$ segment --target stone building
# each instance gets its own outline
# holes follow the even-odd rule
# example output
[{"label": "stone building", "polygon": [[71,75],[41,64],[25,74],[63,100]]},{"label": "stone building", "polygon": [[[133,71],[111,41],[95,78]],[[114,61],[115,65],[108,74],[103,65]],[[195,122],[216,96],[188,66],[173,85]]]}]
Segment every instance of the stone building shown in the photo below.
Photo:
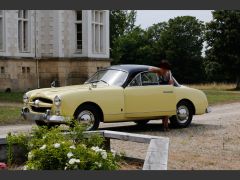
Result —
[{"label": "stone building", "polygon": [[105,67],[110,65],[109,52],[109,11],[105,10],[85,10],[81,11],[67,10],[0,10],[0,91],[4,91],[7,89],[14,91],[24,91],[28,89],[32,89],[45,87],[49,87],[51,82],[55,80],[59,81],[60,86],[83,83],[86,79],[100,68]]}]

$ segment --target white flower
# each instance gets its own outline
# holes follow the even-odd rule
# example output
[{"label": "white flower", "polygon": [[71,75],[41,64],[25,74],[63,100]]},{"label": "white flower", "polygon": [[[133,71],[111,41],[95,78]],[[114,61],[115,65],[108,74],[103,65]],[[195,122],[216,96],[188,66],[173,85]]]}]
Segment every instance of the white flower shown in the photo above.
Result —
[{"label": "white flower", "polygon": [[98,152],[100,150],[98,146],[90,148],[96,152]]},{"label": "white flower", "polygon": [[70,151],[67,155],[68,158],[71,158],[73,155],[72,151],[71,153]]},{"label": "white flower", "polygon": [[68,148],[72,149],[76,149],[77,148],[73,145]]},{"label": "white flower", "polygon": [[95,162],[95,163],[99,168],[102,167],[102,164],[98,162]]},{"label": "white flower", "polygon": [[107,159],[107,155],[106,151],[102,151],[101,154],[103,159]]},{"label": "white flower", "polygon": [[76,163],[80,163],[80,160],[78,159],[73,158],[69,160],[69,164],[72,165]]},{"label": "white flower", "polygon": [[33,156],[32,152],[29,152],[28,155],[28,160],[30,160],[34,157]]},{"label": "white flower", "polygon": [[80,160],[79,159],[75,159],[76,164],[77,163],[80,163]]},{"label": "white flower", "polygon": [[60,144],[59,143],[55,143],[54,146],[55,148],[59,148],[60,146]]},{"label": "white flower", "polygon": [[41,148],[40,146],[40,150],[42,150],[46,149],[46,145],[44,144]]},{"label": "white flower", "polygon": [[98,153],[99,152],[106,151],[102,149],[97,146],[96,147],[92,147],[91,149]]},{"label": "white flower", "polygon": [[69,160],[69,164],[71,165],[75,163],[75,159],[73,158]]},{"label": "white flower", "polygon": [[28,166],[27,165],[23,167],[23,170],[28,170]]}]

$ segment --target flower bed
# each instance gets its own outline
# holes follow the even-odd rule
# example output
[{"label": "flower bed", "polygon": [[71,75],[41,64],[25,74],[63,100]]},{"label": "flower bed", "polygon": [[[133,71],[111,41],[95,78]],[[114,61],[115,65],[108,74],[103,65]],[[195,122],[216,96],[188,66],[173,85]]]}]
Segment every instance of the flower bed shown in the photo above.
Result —
[{"label": "flower bed", "polygon": [[96,170],[115,170],[120,168],[120,155],[113,150],[109,151],[105,150],[104,145],[104,140],[101,136],[94,134],[87,138],[83,134],[85,129],[81,126],[77,125],[74,128],[70,129],[70,133],[64,134],[61,127],[49,129],[45,127],[39,128],[34,128],[31,133],[31,136],[23,134],[17,135],[13,135],[9,134],[7,138],[8,148],[8,165],[10,166],[13,164],[17,163],[13,152],[15,144],[22,148],[23,152],[25,152],[25,157],[26,161],[23,169],[28,170]]}]

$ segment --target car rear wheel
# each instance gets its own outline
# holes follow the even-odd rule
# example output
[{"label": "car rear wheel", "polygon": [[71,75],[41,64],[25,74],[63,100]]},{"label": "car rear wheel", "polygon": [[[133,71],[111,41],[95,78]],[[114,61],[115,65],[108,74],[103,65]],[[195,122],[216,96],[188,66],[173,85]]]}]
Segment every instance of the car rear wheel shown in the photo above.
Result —
[{"label": "car rear wheel", "polygon": [[137,124],[135,125],[142,126],[146,125],[149,121],[150,120],[139,120],[137,121],[133,121]]},{"label": "car rear wheel", "polygon": [[75,116],[75,120],[80,123],[84,125],[88,131],[94,130],[98,129],[100,122],[100,115],[97,109],[93,106],[89,105],[85,105],[77,110],[77,112]]},{"label": "car rear wheel", "polygon": [[177,114],[174,116],[170,117],[170,121],[173,126],[173,127],[180,128],[184,128],[188,127],[191,123],[193,116],[193,112],[194,114],[193,108],[191,104],[185,101],[180,101],[182,102],[178,103],[177,108]]}]

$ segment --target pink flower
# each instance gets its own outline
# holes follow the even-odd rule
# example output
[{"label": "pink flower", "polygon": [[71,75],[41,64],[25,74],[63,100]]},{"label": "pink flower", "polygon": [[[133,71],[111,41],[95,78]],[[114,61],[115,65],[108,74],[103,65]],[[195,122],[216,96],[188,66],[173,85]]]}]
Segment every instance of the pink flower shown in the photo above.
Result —
[{"label": "pink flower", "polygon": [[7,165],[4,163],[0,162],[0,169],[3,169],[1,170],[6,169],[7,169]]}]

